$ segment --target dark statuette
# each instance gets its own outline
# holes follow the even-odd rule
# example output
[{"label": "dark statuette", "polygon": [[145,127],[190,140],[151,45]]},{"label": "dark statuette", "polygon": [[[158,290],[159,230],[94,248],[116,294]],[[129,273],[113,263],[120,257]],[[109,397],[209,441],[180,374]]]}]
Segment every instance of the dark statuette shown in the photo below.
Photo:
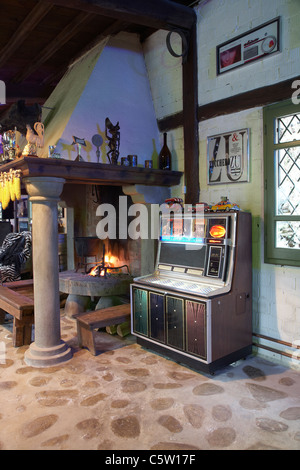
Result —
[{"label": "dark statuette", "polygon": [[109,119],[110,118],[106,118],[105,121],[105,134],[108,140],[109,151],[108,151],[107,155],[108,159],[111,164],[117,164],[118,159],[119,155],[120,137],[120,129],[119,122],[114,126]]}]

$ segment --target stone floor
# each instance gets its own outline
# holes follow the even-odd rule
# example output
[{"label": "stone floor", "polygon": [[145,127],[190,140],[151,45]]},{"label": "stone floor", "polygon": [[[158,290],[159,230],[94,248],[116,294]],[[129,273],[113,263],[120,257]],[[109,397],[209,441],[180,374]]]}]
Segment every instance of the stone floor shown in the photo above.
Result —
[{"label": "stone floor", "polygon": [[300,450],[300,372],[276,364],[254,356],[231,365],[211,376],[197,372],[141,348],[130,335],[124,338],[101,332],[97,333],[97,341],[100,353],[95,358],[87,350],[78,348],[74,319],[61,315],[62,338],[73,348],[73,357],[69,362],[57,367],[38,369],[26,365],[23,358],[26,347],[14,348],[11,341],[11,322],[0,325],[0,449],[5,450],[167,450]]}]

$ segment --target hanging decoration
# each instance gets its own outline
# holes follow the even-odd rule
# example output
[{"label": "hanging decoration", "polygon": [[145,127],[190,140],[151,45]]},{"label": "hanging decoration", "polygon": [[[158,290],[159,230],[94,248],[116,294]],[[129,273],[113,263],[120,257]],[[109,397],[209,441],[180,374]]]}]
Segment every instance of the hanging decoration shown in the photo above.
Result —
[{"label": "hanging decoration", "polygon": [[5,210],[8,206],[10,201],[21,200],[21,178],[22,170],[16,170],[10,169],[10,172],[1,172],[0,177],[0,201],[2,205],[2,209]]},{"label": "hanging decoration", "polygon": [[[189,33],[180,29],[174,29],[170,31],[169,32],[166,38],[166,42],[167,48],[170,54],[174,57],[182,57],[182,63],[186,63],[189,46]],[[173,33],[177,33],[180,37],[182,41],[182,52],[180,53],[175,52],[171,44],[171,36]]]}]

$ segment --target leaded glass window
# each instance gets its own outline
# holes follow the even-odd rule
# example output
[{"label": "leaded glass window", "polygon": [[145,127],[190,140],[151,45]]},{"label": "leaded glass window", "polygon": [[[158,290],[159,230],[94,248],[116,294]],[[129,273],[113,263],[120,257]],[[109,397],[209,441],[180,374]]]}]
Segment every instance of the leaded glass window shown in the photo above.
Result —
[{"label": "leaded glass window", "polygon": [[265,159],[265,261],[276,264],[300,265],[300,105],[292,105],[290,101],[267,107],[264,111],[265,139],[264,137]]}]

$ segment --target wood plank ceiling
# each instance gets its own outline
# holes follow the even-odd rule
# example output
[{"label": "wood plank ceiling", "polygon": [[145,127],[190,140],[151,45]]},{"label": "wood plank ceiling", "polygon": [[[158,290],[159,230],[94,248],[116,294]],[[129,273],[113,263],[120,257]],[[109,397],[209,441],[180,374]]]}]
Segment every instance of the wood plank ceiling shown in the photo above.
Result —
[{"label": "wood plank ceiling", "polygon": [[164,29],[169,30],[179,28],[189,31],[195,23],[195,12],[189,5],[196,2],[190,0],[30,0],[0,0],[0,80],[4,81],[6,86],[6,105],[0,106],[0,119],[13,103],[21,99],[25,100],[26,104],[36,103],[43,104],[67,69],[70,64],[104,37],[124,31],[138,34],[142,42],[150,35],[158,29]]}]

